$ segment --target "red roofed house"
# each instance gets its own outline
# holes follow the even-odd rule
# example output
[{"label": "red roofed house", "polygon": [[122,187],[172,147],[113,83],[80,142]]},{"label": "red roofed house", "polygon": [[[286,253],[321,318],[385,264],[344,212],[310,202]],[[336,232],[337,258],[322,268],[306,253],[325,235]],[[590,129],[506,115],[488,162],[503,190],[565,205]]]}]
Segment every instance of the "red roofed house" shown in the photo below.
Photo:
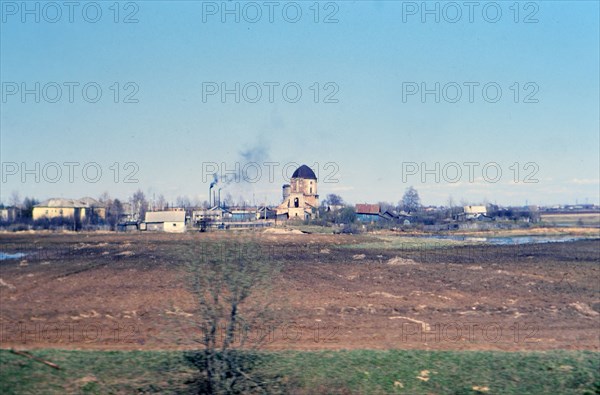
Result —
[{"label": "red roofed house", "polygon": [[364,222],[372,222],[379,221],[381,217],[380,216],[380,206],[377,204],[356,204],[355,208],[357,220]]}]

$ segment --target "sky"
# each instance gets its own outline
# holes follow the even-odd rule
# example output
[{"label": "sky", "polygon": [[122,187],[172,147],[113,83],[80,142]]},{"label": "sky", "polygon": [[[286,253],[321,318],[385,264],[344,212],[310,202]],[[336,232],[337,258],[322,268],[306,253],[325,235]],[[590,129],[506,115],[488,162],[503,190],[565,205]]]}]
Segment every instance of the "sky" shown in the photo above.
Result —
[{"label": "sky", "polygon": [[334,192],[350,203],[399,201],[409,185],[417,188],[423,204],[445,205],[449,202],[494,203],[502,205],[600,203],[600,126],[599,3],[595,1],[489,2],[324,1],[270,2],[203,1],[59,2],[0,1],[0,79],[2,86],[0,105],[1,202],[9,204],[13,193],[37,198],[98,196],[104,192],[124,200],[140,188],[150,198],[162,196],[174,203],[179,195],[203,202],[216,172],[223,195],[252,204],[279,204],[282,187],[297,165],[308,164],[318,173],[320,198]]}]

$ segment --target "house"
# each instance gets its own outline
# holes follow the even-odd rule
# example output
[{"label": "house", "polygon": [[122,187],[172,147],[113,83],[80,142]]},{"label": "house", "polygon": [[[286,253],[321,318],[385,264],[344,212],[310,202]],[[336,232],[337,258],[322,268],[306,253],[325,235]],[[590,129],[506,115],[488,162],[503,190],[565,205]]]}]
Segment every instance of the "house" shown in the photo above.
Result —
[{"label": "house", "polygon": [[145,221],[145,230],[150,231],[160,231],[172,233],[182,233],[186,231],[185,222],[185,210],[179,210],[177,211],[162,211],[146,212]]},{"label": "house", "polygon": [[283,220],[302,220],[316,218],[318,214],[319,198],[317,190],[317,178],[312,169],[304,164],[295,170],[290,180],[290,184],[283,185],[283,202],[276,208],[277,218]]},{"label": "house", "polygon": [[16,207],[7,207],[0,209],[0,222],[12,222],[16,221],[20,213],[20,209]]},{"label": "house", "polygon": [[139,223],[130,221],[131,222],[121,222],[117,224],[117,231],[122,232],[128,232],[137,231],[138,229],[138,224]]},{"label": "house", "polygon": [[380,205],[376,204],[356,204],[355,207],[356,217],[358,221],[371,223],[383,220],[388,221],[397,221],[402,223],[405,225],[410,225],[411,214],[410,215],[403,211],[399,213],[389,209],[382,211]]},{"label": "house", "polygon": [[270,208],[265,206],[261,206],[260,208],[259,206],[256,212],[256,219],[258,220],[262,219],[265,220],[276,219],[276,211]]},{"label": "house", "polygon": [[33,220],[60,218],[64,219],[71,218],[77,221],[82,221],[95,218],[104,220],[106,217],[106,207],[98,201],[90,197],[83,197],[85,198],[77,199],[51,198],[33,207],[32,216]]},{"label": "house", "polygon": [[196,210],[192,212],[192,220],[195,225],[202,222],[220,222],[226,219],[230,219],[232,215],[230,211],[224,208],[215,206],[209,209],[201,210]]},{"label": "house", "polygon": [[390,210],[387,210],[379,214],[382,219],[389,220],[396,220],[400,218],[399,215],[394,212]]},{"label": "house", "polygon": [[123,224],[131,224],[135,223],[136,224],[138,223],[137,218],[137,214],[134,212],[133,207],[131,203],[123,202],[125,203],[121,203],[122,207],[122,211],[119,214],[118,223]]},{"label": "house", "polygon": [[482,216],[486,216],[487,214],[487,207],[484,205],[470,205],[468,206],[464,206],[463,208],[463,212],[466,220],[476,219]]},{"label": "house", "polygon": [[381,220],[380,211],[380,206],[377,204],[356,204],[355,206],[356,216],[357,220],[361,222],[375,222]]},{"label": "house", "polygon": [[245,222],[250,221],[256,219],[256,208],[238,207],[230,207],[229,210],[231,214],[231,220],[234,221]]}]

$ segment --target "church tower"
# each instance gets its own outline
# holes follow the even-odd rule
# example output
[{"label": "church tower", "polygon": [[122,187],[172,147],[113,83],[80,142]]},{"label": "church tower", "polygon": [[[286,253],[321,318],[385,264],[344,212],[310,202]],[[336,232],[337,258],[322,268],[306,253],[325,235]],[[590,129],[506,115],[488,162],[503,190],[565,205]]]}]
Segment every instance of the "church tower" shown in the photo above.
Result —
[{"label": "church tower", "polygon": [[317,178],[312,169],[306,165],[302,165],[293,173],[289,184],[283,185],[283,202],[277,208],[277,213],[278,217],[284,217],[288,219],[296,219],[300,220],[316,218],[319,203],[318,199]]}]

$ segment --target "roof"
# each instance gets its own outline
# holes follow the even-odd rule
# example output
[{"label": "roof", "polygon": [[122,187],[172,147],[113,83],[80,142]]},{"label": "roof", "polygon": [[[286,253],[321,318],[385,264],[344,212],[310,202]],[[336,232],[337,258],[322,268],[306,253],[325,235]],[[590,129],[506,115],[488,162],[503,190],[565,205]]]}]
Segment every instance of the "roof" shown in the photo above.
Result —
[{"label": "roof", "polygon": [[185,222],[185,211],[157,211],[155,212],[146,212],[145,221],[147,223],[174,222]]},{"label": "roof", "polygon": [[487,207],[482,205],[477,205],[479,206],[474,205],[470,205],[468,206],[464,206],[463,209],[465,213],[470,214],[486,214],[487,212]]},{"label": "roof", "polygon": [[297,169],[295,171],[292,175],[292,178],[297,178],[310,179],[317,180],[317,178],[315,174],[311,168],[306,165],[302,165]]},{"label": "roof", "polygon": [[355,209],[356,213],[359,214],[379,214],[380,210],[380,208],[378,204],[356,204]]},{"label": "roof", "polygon": [[85,197],[81,199],[51,198],[40,203],[34,206],[37,207],[44,207],[67,208],[79,208],[100,207],[104,207],[104,205],[98,201],[89,197]]},{"label": "roof", "polygon": [[99,201],[93,198],[89,197],[84,197],[78,200],[88,205],[89,206],[100,207],[104,207],[105,205]]},{"label": "roof", "polygon": [[255,213],[257,209],[255,208],[249,207],[245,208],[235,207],[229,207],[229,211],[232,213]]}]

